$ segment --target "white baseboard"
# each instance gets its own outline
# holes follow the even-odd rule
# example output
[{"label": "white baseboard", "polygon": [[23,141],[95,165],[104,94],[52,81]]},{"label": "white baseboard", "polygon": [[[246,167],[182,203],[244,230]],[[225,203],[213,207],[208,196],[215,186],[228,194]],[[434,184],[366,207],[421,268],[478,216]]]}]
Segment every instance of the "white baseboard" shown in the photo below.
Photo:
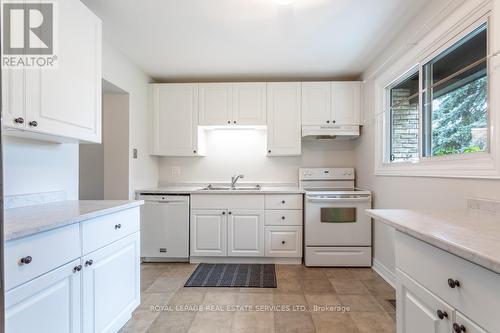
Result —
[{"label": "white baseboard", "polygon": [[251,263],[262,264],[293,264],[298,265],[302,264],[302,258],[295,258],[263,257],[196,257],[190,256],[190,263],[236,263],[247,264]]},{"label": "white baseboard", "polygon": [[377,273],[388,283],[394,288],[396,288],[396,275],[385,266],[374,258],[373,257],[372,269]]}]

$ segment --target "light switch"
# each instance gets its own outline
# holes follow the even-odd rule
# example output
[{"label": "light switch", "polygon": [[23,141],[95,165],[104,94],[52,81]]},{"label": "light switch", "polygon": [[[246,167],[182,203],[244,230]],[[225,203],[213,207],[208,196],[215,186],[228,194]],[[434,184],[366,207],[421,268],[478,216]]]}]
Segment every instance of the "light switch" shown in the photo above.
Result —
[{"label": "light switch", "polygon": [[138,158],[138,150],[134,148],[133,151],[133,158],[136,159]]},{"label": "light switch", "polygon": [[172,166],[171,170],[172,176],[180,176],[181,172],[181,170],[180,166]]}]

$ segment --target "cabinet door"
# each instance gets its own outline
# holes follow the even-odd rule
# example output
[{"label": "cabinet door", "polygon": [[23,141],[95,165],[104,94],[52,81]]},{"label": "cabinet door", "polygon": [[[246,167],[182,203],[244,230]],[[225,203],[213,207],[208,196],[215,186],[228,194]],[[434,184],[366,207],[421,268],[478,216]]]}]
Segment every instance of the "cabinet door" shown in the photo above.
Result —
[{"label": "cabinet door", "polygon": [[268,257],[302,257],[302,226],[265,226],[265,255]]},{"label": "cabinet door", "polygon": [[140,303],[140,247],[139,234],[138,232],[113,243],[82,258],[83,272],[82,294],[83,300],[83,332],[117,332],[130,318],[133,311]]},{"label": "cabinet door", "polygon": [[233,83],[233,123],[240,125],[266,125],[266,83]]},{"label": "cabinet door", "polygon": [[339,125],[355,125],[360,124],[361,82],[360,82],[332,82],[332,120]]},{"label": "cabinet door", "polygon": [[70,332],[75,333],[81,331],[81,272],[73,269],[80,264],[80,258],[22,285],[11,290],[5,294],[5,306],[6,332],[26,333],[39,332],[64,333]]},{"label": "cabinet door", "polygon": [[255,257],[264,255],[264,211],[229,210],[228,215],[228,256],[246,256]]},{"label": "cabinet door", "polygon": [[2,104],[3,126],[9,128],[20,128],[22,129],[26,127],[26,117],[25,88],[25,69],[8,69],[4,68],[2,71]]},{"label": "cabinet door", "polygon": [[199,124],[203,126],[220,125],[224,125],[233,124],[232,113],[232,83],[203,83],[199,85]]},{"label": "cabinet door", "polygon": [[102,56],[101,47],[101,22],[80,0],[65,0],[57,2],[58,18],[58,47],[57,52],[58,64],[56,69],[27,70],[26,91],[26,128],[32,131],[58,136],[78,139],[84,141],[101,143],[101,60]]},{"label": "cabinet door", "polygon": [[331,82],[302,82],[302,125],[325,125],[330,124],[332,120],[331,109]]},{"label": "cabinet door", "polygon": [[154,84],[150,86],[152,90],[153,124],[153,154],[165,156],[195,156],[199,154],[198,147],[198,84]]},{"label": "cabinet door", "polygon": [[268,156],[293,156],[301,154],[301,83],[295,82],[288,82],[286,83],[268,83],[267,88],[267,136]]},{"label": "cabinet door", "polygon": [[[487,331],[483,329],[459,312],[456,312],[456,316],[454,324],[454,328],[458,326],[464,333],[487,333]],[[499,329],[500,328],[500,324],[498,324]]]},{"label": "cabinet door", "polygon": [[[423,332],[430,333],[447,333],[452,332],[452,325],[454,312],[452,308],[398,269],[396,270],[397,280],[397,333],[419,333]],[[438,315],[439,310],[447,315],[441,319]]]},{"label": "cabinet door", "polygon": [[191,248],[191,256],[226,256],[227,254],[226,244],[227,238],[227,212],[224,210],[191,210],[191,222],[190,229],[191,236],[190,240]]}]

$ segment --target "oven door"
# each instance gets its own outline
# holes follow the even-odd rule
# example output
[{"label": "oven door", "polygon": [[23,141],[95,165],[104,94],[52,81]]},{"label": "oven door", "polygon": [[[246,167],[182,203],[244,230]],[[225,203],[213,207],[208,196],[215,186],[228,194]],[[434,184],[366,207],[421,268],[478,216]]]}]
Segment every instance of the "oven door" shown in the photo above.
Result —
[{"label": "oven door", "polygon": [[349,196],[345,197],[336,195],[324,195],[318,196],[310,195],[306,195],[305,204],[305,238],[306,246],[371,246],[371,219],[365,214],[365,210],[371,208],[371,197],[366,195]]}]

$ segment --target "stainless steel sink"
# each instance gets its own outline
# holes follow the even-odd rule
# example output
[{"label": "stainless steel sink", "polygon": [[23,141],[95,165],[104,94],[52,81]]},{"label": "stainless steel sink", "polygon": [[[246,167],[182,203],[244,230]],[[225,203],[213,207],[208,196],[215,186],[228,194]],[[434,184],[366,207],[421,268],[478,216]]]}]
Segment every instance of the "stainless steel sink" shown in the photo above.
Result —
[{"label": "stainless steel sink", "polygon": [[234,187],[226,186],[215,186],[210,184],[200,190],[205,191],[252,191],[261,190],[261,186],[260,185],[250,186],[238,186]]}]

